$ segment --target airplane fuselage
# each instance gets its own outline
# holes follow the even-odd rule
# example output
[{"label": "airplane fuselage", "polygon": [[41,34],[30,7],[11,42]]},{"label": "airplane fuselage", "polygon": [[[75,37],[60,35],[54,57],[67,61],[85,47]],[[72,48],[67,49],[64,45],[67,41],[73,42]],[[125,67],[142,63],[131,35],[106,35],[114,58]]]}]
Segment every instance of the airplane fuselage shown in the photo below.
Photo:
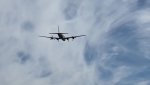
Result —
[{"label": "airplane fuselage", "polygon": [[63,34],[59,33],[58,32],[58,37],[64,41],[65,41],[65,36]]}]

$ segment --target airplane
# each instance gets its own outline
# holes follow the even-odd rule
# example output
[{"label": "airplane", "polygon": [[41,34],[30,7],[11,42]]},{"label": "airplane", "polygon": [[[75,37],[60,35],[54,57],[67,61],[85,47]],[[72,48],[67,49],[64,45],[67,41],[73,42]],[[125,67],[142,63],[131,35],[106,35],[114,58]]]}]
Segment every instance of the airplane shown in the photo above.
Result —
[{"label": "airplane", "polygon": [[68,40],[68,42],[70,38],[74,39],[78,37],[87,36],[85,35],[73,36],[69,37],[65,37],[64,34],[69,34],[67,33],[63,33],[59,32],[59,25],[58,27],[58,33],[48,33],[51,34],[57,34],[58,36],[59,37],[55,37],[51,36],[53,37],[43,36],[39,36],[41,37],[50,38],[50,40],[55,40],[55,39],[59,41],[61,39],[63,41]]}]

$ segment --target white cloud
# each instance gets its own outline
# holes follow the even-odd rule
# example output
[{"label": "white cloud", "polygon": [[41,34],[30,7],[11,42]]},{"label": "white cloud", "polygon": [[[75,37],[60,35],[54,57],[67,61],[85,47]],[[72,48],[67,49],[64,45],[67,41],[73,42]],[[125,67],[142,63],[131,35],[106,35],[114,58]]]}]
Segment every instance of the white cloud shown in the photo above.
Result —
[{"label": "white cloud", "polygon": [[136,84],[138,85],[149,85],[150,82],[148,81],[141,81]]},{"label": "white cloud", "polygon": [[[123,28],[119,28],[119,26],[127,22],[131,22],[136,20],[136,24],[138,28],[134,29],[137,33],[137,37],[149,37],[149,24],[141,31],[139,31],[144,24],[149,22],[149,14],[148,9],[141,9],[139,12],[138,10],[134,12],[134,8],[136,0],[132,1],[126,0],[119,1],[115,0],[97,0],[91,1],[87,0],[79,1],[81,0],[73,1],[67,0],[63,1],[59,0],[5,0],[1,0],[0,3],[0,42],[0,84],[5,85],[69,85],[108,85],[112,84],[115,85],[121,82],[124,82],[124,78],[130,76],[134,68],[130,70],[130,66],[125,65],[111,66],[112,65],[116,65],[117,62],[114,62],[113,59],[122,54],[129,53],[129,51],[135,52],[127,46],[130,41],[132,41],[133,36],[128,36],[131,37],[128,41],[124,40],[125,44],[117,39],[112,37],[116,34],[111,35],[115,30],[118,34],[118,30]],[[71,35],[86,34],[87,36],[83,38],[79,38],[69,42],[62,42],[52,41],[48,39],[37,37],[40,35],[45,35],[49,36],[48,32],[57,32],[57,25],[59,25],[62,32],[69,32],[69,36]],[[149,41],[143,40],[138,40],[139,44],[140,43],[138,48],[144,49],[143,55],[149,56]],[[92,56],[96,56],[91,65],[87,65],[85,58],[85,54],[87,50],[93,52]],[[106,77],[109,77],[107,83],[100,74],[104,74],[98,69],[99,67],[107,71],[112,75]],[[88,45],[92,47],[96,50],[86,49],[84,48]],[[139,85],[146,85],[149,83],[140,82]]]}]

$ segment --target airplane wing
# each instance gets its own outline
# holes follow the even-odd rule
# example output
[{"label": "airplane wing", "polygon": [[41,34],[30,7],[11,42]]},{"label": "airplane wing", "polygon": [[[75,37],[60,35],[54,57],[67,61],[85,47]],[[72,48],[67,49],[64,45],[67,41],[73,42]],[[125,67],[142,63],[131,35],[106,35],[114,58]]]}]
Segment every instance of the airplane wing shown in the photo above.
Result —
[{"label": "airplane wing", "polygon": [[52,39],[56,40],[54,39],[59,40],[61,38],[55,37],[51,36],[53,37],[42,36],[38,36],[41,37],[43,37]]},{"label": "airplane wing", "polygon": [[73,39],[78,37],[87,36],[85,35],[78,35],[80,36],[76,36],[66,37],[64,38],[67,39],[72,38]]}]

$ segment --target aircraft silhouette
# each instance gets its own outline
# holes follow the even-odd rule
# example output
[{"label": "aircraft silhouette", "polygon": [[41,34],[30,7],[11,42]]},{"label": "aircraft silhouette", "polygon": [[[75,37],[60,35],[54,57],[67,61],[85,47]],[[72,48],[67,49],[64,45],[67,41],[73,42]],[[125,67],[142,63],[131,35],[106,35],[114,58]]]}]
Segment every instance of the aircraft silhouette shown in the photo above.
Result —
[{"label": "aircraft silhouette", "polygon": [[87,36],[85,35],[73,36],[69,37],[65,37],[64,34],[69,34],[67,33],[63,33],[59,32],[59,25],[58,28],[58,33],[48,33],[51,34],[57,34],[58,36],[59,37],[55,37],[51,36],[53,37],[43,36],[39,36],[41,37],[50,38],[52,40],[58,40],[58,42],[61,38],[62,41],[68,40],[68,42],[70,38],[74,39],[78,37]]}]

